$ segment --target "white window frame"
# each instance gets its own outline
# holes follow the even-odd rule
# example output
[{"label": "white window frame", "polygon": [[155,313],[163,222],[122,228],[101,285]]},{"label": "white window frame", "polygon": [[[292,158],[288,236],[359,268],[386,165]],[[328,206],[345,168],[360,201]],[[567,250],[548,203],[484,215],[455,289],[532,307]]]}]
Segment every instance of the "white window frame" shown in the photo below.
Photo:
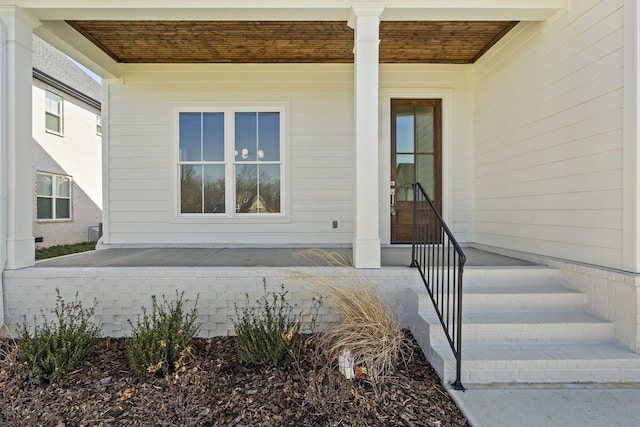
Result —
[{"label": "white window frame", "polygon": [[[42,172],[36,172],[36,218],[37,222],[54,222],[73,221],[73,180],[71,176]],[[38,198],[51,198],[52,202],[52,218],[38,218],[37,203]],[[42,196],[38,194],[37,185],[37,180],[38,176],[47,176],[52,178],[52,196]],[[64,218],[56,218],[56,200],[61,199],[69,200],[69,216]],[[58,190],[57,182],[58,178],[67,179],[69,184],[69,196],[60,196],[57,194]]]},{"label": "white window frame", "polygon": [[[64,98],[60,95],[49,90],[45,90],[45,132],[61,136],[65,135],[64,134]],[[47,115],[51,115],[58,118],[59,122],[59,130],[55,130],[47,128]],[[50,95],[59,99],[58,103],[59,107],[59,112],[50,111],[48,107]]]},{"label": "white window frame", "polygon": [[98,136],[102,136],[102,115],[98,113],[97,115],[96,113],[96,133]]},{"label": "white window frame", "polygon": [[[172,160],[172,167],[174,174],[173,221],[194,223],[203,222],[221,222],[228,223],[229,221],[241,223],[248,222],[280,222],[288,218],[287,210],[289,197],[287,181],[289,163],[288,146],[286,142],[288,138],[289,108],[288,103],[281,103],[258,102],[241,104],[227,103],[209,103],[205,106],[175,107],[174,112],[174,140]],[[234,152],[235,148],[235,116],[236,112],[279,112],[280,128],[280,161],[275,163],[280,164],[280,213],[236,213],[236,185]],[[224,141],[225,189],[225,213],[181,213],[180,173],[179,146],[179,113],[224,113]],[[274,162],[266,162],[263,164],[274,164]]]}]

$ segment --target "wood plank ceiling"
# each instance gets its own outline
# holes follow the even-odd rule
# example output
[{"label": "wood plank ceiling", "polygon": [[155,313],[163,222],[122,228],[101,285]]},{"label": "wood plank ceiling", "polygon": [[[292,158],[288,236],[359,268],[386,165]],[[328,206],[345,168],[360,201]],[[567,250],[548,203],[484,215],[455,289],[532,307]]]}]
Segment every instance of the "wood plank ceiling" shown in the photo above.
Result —
[{"label": "wood plank ceiling", "polygon": [[[119,63],[353,63],[354,31],[342,21],[66,21],[74,28]],[[382,21],[380,29],[380,63],[451,63],[458,64],[473,63],[518,23],[511,21]]]}]

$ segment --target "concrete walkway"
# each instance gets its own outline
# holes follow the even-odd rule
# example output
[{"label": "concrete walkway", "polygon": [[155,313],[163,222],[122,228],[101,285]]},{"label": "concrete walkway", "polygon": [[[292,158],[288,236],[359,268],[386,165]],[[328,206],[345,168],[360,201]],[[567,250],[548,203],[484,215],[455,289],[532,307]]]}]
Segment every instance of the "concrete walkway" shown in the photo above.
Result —
[{"label": "concrete walkway", "polygon": [[450,394],[469,421],[475,427],[540,427],[544,426],[587,427],[640,426],[640,384],[556,384],[552,385],[514,385],[478,386],[470,387],[465,391],[448,390]]}]

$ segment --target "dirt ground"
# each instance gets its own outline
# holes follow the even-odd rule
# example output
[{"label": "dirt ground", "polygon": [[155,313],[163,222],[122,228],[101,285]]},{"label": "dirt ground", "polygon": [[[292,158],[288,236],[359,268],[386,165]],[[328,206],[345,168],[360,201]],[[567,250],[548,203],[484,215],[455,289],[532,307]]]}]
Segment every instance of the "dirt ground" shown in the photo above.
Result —
[{"label": "dirt ground", "polygon": [[17,373],[11,356],[15,343],[4,340],[0,346],[3,359],[0,364],[0,424],[4,426],[315,426],[468,426],[467,422],[444,389],[439,379],[414,342],[413,355],[407,364],[374,386],[365,380],[347,380],[318,357],[313,344],[307,345],[292,365],[284,369],[246,368],[239,363],[236,356],[236,341],[233,336],[197,340],[194,349],[197,357],[181,371],[168,377],[144,380],[138,380],[128,366],[124,339],[103,338],[90,356],[87,364],[56,384],[41,386],[31,384]]}]

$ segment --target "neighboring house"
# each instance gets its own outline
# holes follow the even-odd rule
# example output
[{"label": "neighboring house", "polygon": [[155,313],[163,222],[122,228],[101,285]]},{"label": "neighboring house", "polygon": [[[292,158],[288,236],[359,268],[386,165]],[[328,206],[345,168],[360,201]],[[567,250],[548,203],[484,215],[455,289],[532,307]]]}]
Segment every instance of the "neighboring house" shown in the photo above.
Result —
[{"label": "neighboring house", "polygon": [[47,247],[55,245],[76,243],[98,238],[99,225],[102,221],[102,173],[101,114],[100,107],[101,89],[99,84],[64,54],[34,35],[33,42],[33,94],[34,186],[34,214],[33,231],[37,247]]},{"label": "neighboring house", "polygon": [[[353,247],[354,265],[368,273],[380,268],[381,246],[406,243],[410,235],[411,181],[422,181],[459,242],[560,267],[566,281],[586,294],[586,307],[615,324],[615,342],[640,353],[640,151],[638,141],[639,86],[639,11],[635,0],[464,0],[434,1],[388,0],[384,2],[279,0],[219,2],[195,0],[185,4],[136,0],[106,2],[5,0],[0,9],[2,32],[2,115],[3,207],[6,271],[33,266],[32,190],[30,141],[32,124],[30,97],[31,37],[34,32],[103,77],[103,236],[99,247],[334,246]],[[187,284],[207,293],[215,286],[199,275]],[[164,278],[137,272],[137,283]],[[223,321],[211,314],[210,331]],[[103,280],[112,280],[112,272],[95,272]]]}]

